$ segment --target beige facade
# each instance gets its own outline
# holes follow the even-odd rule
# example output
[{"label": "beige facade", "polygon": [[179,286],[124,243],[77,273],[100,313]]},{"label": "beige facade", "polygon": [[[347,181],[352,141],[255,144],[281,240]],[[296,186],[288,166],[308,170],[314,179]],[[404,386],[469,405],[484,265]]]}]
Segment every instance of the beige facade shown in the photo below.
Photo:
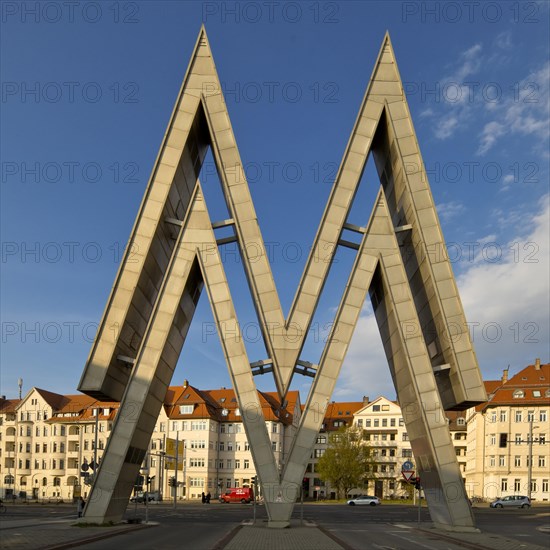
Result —
[{"label": "beige facade", "polygon": [[[91,478],[83,477],[82,473],[94,474],[93,464],[101,462],[116,416],[120,413],[119,403],[99,402],[85,395],[61,395],[33,387],[22,400],[0,400],[0,497],[12,495],[22,498],[41,500],[70,500],[79,495],[89,497]],[[141,471],[152,478],[150,491],[158,491],[166,498],[173,498],[173,490],[168,483],[169,477],[176,477],[176,473],[167,456],[167,440],[178,439],[185,448],[177,474],[177,496],[178,500],[200,498],[202,491],[216,496],[227,487],[248,486],[256,471],[233,389],[201,391],[186,384],[170,388],[155,427]],[[298,392],[288,392],[287,416],[280,418],[280,406],[274,394],[259,393],[271,446],[279,465],[283,463],[287,444],[300,419],[300,405]],[[81,467],[89,465],[85,473]]]},{"label": "beige facade", "polygon": [[489,397],[488,403],[468,410],[467,470],[466,475],[467,490],[470,496],[486,499],[510,495],[527,495],[536,501],[550,501],[550,364],[541,364],[539,360],[528,366],[508,380],[508,370],[504,370],[502,380],[485,382]]}]

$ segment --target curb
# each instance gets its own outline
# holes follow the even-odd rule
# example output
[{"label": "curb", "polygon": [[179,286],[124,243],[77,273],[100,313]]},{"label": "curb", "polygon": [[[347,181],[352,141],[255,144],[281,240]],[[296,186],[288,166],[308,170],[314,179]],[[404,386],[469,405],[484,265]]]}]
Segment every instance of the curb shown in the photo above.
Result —
[{"label": "curb", "polygon": [[239,524],[217,542],[211,550],[223,550],[229,543],[237,534],[243,526],[242,524]]}]

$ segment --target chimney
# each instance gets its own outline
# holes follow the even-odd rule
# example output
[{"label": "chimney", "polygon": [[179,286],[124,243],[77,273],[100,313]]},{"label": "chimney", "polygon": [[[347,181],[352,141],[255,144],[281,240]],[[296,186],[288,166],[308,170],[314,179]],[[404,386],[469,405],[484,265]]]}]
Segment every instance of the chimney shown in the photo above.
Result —
[{"label": "chimney", "polygon": [[363,396],[363,405],[367,405],[369,402],[369,397],[367,396]]},{"label": "chimney", "polygon": [[540,358],[536,358],[535,363],[535,370],[539,371],[541,366],[541,362]]},{"label": "chimney", "polygon": [[188,385],[188,381],[186,378],[183,382],[183,386],[185,389]]},{"label": "chimney", "polygon": [[504,385],[508,380],[508,375],[510,366],[507,367],[507,368],[503,370],[503,374],[501,380]]}]

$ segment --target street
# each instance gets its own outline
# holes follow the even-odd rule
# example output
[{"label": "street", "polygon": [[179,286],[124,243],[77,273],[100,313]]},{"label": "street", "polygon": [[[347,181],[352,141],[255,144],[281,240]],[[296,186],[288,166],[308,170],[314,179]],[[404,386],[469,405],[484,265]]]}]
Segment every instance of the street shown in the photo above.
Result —
[{"label": "street", "polygon": [[[297,505],[293,517],[296,521],[303,515],[304,521],[312,521],[354,549],[377,548],[404,550],[419,548],[455,550],[463,547],[454,542],[439,538],[436,534],[417,530],[417,508],[410,505],[348,506],[341,504],[309,504]],[[214,502],[210,505],[179,503],[175,511],[171,503],[151,504],[148,509],[148,519],[156,525],[150,528],[87,544],[86,548],[97,550],[113,548],[114,543],[135,549],[176,549],[211,550],[244,520],[251,520],[253,515],[253,505],[233,504],[222,504]],[[473,508],[478,526],[482,531],[512,537],[524,542],[549,547],[550,506],[538,506],[527,510],[517,509],[490,509],[487,504]],[[11,505],[0,519],[0,527],[8,520],[34,520],[38,523],[48,521],[76,518],[76,507],[68,504],[50,505],[30,505]],[[421,528],[429,530],[431,521],[426,507],[421,510]],[[265,508],[259,505],[256,509],[258,522],[266,520]],[[136,508],[130,503],[126,513],[126,519],[134,518]],[[137,517],[145,519],[145,505],[141,504],[137,506]],[[6,529],[4,534],[8,534],[15,529]]]}]

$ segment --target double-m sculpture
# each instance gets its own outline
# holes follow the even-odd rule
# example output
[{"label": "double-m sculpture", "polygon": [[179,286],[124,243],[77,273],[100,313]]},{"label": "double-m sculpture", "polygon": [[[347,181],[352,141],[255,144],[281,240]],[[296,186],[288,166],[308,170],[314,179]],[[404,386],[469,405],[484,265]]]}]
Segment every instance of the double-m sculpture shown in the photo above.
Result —
[{"label": "double-m sculpture", "polygon": [[[487,399],[472,345],[403,89],[390,40],[386,34],[287,319],[284,318],[205,29],[201,29],[113,287],[78,389],[99,399],[120,401],[120,407],[85,511],[84,522],[120,522],[144,457],[203,287],[207,291],[265,501],[270,527],[287,527],[310,455],[365,299],[369,294],[433,522],[444,529],[470,530],[475,528],[444,411],[466,409]],[[254,381],[254,374],[272,372],[284,414],[285,398],[295,372],[314,378],[297,430],[280,469],[276,465]],[[355,249],[355,259],[318,366],[308,362],[300,354],[337,246]],[[269,358],[252,364],[247,356],[218,247],[237,241]],[[212,151],[230,217],[227,221],[210,219],[198,175],[209,147]],[[369,219],[357,226],[347,219],[370,152],[373,156],[381,185]],[[344,230],[359,235],[355,243],[342,238]],[[220,238],[216,234],[220,228],[231,228],[232,236]],[[301,329],[302,338],[296,338],[296,326]]]}]

